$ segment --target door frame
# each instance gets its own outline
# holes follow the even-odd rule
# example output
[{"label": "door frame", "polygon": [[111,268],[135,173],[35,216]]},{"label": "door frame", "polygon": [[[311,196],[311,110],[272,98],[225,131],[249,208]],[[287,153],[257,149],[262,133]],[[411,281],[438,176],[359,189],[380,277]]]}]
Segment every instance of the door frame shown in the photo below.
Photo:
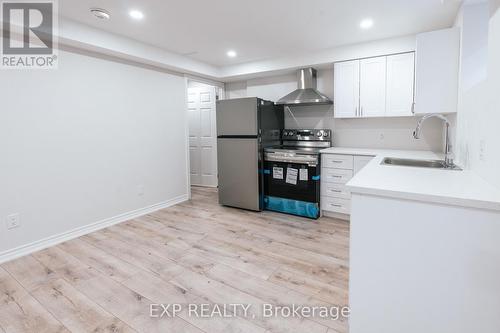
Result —
[{"label": "door frame", "polygon": [[208,85],[214,87],[216,92],[216,101],[221,99],[225,99],[225,86],[223,82],[214,81],[186,74],[184,75],[185,85],[185,149],[186,165],[187,177],[186,182],[187,186],[186,191],[190,200],[192,196],[191,189],[191,182],[190,157],[189,130],[189,118],[188,114],[189,110],[188,95],[188,90],[191,83]]}]

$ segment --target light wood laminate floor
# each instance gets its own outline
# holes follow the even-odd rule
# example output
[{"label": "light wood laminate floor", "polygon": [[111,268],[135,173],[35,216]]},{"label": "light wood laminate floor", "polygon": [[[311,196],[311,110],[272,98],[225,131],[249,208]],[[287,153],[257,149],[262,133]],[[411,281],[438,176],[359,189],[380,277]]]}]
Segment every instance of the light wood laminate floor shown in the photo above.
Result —
[{"label": "light wood laminate floor", "polygon": [[[326,218],[316,221],[270,212],[257,213],[218,206],[216,190],[194,187],[192,200],[55,246],[4,264],[0,266],[0,332],[168,332],[229,333],[233,332],[266,333],[274,332],[321,333],[347,332],[347,321],[318,318],[262,318],[261,304],[323,306],[348,304],[348,272],[349,226],[347,222]],[[212,304],[237,303],[252,304],[247,317],[203,319],[190,316],[184,311],[174,318],[150,318],[150,307],[152,303]]]}]

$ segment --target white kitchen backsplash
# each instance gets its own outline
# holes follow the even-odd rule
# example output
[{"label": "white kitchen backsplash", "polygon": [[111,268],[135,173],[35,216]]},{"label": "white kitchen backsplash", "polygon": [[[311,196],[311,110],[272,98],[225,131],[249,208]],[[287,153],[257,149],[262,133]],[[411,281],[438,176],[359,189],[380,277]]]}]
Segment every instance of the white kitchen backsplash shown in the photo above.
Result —
[{"label": "white kitchen backsplash", "polygon": [[[417,123],[417,118],[407,117],[348,119],[333,119],[333,105],[309,106],[291,107],[292,115],[285,110],[285,128],[324,128],[333,130],[334,146],[345,147],[376,148],[422,150],[443,151],[443,123],[436,119],[430,119],[425,125],[423,139],[415,140],[412,135]],[[275,101],[297,88],[296,74],[283,75],[230,83],[226,84],[226,98],[248,97],[253,96]],[[333,68],[318,69],[318,90],[333,99]]]},{"label": "white kitchen backsplash", "polygon": [[443,147],[443,142],[442,135],[443,131],[442,122],[437,119],[430,119],[426,124],[423,130],[423,139],[418,140],[414,139],[412,134],[415,128],[417,122],[417,118],[409,117],[389,118],[351,119],[333,119],[333,106],[309,106],[305,107],[290,107],[291,113],[285,110],[285,128],[325,128],[333,130],[334,146],[345,147],[373,148],[404,149],[442,151]]}]

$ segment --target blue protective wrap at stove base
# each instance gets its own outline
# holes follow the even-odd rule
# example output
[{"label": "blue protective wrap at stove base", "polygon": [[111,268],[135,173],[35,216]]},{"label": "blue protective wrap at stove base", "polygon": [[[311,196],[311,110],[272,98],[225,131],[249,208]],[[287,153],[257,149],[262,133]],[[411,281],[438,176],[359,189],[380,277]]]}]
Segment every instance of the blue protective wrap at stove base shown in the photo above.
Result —
[{"label": "blue protective wrap at stove base", "polygon": [[320,212],[319,207],[317,203],[314,203],[301,201],[269,196],[264,196],[264,209],[269,210],[276,211],[296,215],[311,218],[318,219]]}]

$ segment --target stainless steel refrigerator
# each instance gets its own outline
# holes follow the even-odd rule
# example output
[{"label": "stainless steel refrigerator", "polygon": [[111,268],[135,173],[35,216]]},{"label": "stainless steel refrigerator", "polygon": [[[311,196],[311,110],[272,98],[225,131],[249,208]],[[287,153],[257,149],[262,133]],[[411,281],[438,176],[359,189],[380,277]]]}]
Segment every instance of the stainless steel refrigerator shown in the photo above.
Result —
[{"label": "stainless steel refrigerator", "polygon": [[217,101],[216,110],[217,128],[218,184],[219,203],[223,205],[257,211],[263,210],[263,148],[280,144],[280,133],[284,125],[283,107],[274,105],[274,103],[257,98],[241,98]]}]

